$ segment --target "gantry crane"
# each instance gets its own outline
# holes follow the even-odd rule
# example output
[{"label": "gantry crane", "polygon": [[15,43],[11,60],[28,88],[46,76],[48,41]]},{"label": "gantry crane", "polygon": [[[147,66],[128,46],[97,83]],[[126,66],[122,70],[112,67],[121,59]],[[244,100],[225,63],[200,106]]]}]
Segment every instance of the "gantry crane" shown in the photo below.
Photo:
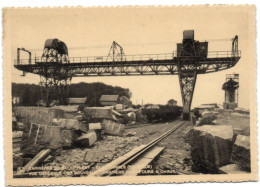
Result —
[{"label": "gantry crane", "polygon": [[46,40],[43,55],[40,60],[35,60],[32,64],[31,59],[22,62],[18,57],[14,66],[25,73],[31,73],[41,75],[41,85],[43,88],[43,99],[48,106],[51,100],[59,98],[60,104],[67,104],[68,88],[72,77],[105,76],[135,76],[139,75],[143,76],[148,75],[178,75],[179,79],[183,105],[183,118],[187,120],[189,116],[197,75],[216,72],[230,68],[236,65],[240,58],[241,53],[238,49],[238,35],[232,41],[232,51],[222,51],[208,52],[208,42],[201,42],[194,40],[194,30],[187,30],[183,32],[183,38],[182,42],[177,44],[177,52],[173,53],[159,54],[133,55],[125,55],[122,47],[118,43],[113,42],[108,56],[86,57],[75,57],[69,58],[67,47],[64,42],[57,39]]}]

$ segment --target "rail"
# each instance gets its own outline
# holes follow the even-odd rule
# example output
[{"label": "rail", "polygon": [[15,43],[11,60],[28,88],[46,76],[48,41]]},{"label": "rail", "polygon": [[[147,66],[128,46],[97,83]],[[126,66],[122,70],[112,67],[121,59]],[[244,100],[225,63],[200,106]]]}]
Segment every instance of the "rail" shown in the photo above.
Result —
[{"label": "rail", "polygon": [[[99,56],[79,57],[70,57],[69,59],[69,63],[81,63],[110,62],[132,61],[147,61],[152,60],[150,61],[166,60],[170,60],[176,57],[177,57],[177,52],[172,52],[174,53],[151,54],[144,54],[132,55],[118,56],[116,61],[113,61],[112,57],[104,56]],[[207,58],[221,58],[240,57],[241,55],[241,51],[231,52],[233,51],[211,51],[209,52],[208,53]],[[20,59],[18,64],[18,60],[14,60],[14,64],[17,65],[22,65],[35,64],[39,63],[44,62],[41,57],[36,57],[31,59],[31,64],[29,59]]]},{"label": "rail", "polygon": [[[139,147],[140,149],[135,152],[130,152],[120,158],[120,157],[106,165],[91,173],[89,176],[99,176],[110,175],[114,173],[118,173],[120,172],[115,172],[128,167],[126,167],[126,166],[138,159],[140,156],[141,158],[143,154],[148,151],[154,146],[168,136],[174,132],[183,125],[188,123],[186,122],[181,122],[176,125],[176,126],[164,133],[160,136],[147,144]],[[108,172],[112,170],[113,172]]]}]

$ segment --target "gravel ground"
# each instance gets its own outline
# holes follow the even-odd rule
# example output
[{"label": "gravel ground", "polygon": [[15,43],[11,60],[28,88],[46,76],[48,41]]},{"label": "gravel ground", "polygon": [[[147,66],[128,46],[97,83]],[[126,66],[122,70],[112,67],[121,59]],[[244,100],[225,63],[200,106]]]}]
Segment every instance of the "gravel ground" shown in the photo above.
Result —
[{"label": "gravel ground", "polygon": [[[88,172],[83,171],[93,171],[100,167],[125,154],[135,148],[143,144],[146,144],[158,137],[165,132],[177,125],[181,121],[175,121],[170,123],[144,124],[125,129],[124,135],[122,137],[116,136],[111,136],[103,135],[104,139],[96,142],[91,148],[81,149],[78,148],[74,149],[69,149],[60,151],[60,155],[56,155],[49,163],[44,163],[44,165],[55,167],[65,167],[67,171],[76,170],[83,170],[79,175],[72,172],[63,172],[60,176],[87,176]],[[184,125],[176,131],[160,142],[156,145],[166,148],[164,150],[157,160],[153,161],[151,164],[154,170],[162,171],[163,170],[172,170],[172,174],[191,173],[191,166],[189,152],[189,145],[184,140],[184,136],[187,130],[191,126]]]}]

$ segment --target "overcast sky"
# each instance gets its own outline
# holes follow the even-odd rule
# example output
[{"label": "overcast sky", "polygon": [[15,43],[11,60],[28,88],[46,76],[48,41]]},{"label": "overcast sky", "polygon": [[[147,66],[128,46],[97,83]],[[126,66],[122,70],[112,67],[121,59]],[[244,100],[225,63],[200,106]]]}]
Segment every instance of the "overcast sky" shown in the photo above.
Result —
[{"label": "overcast sky", "polygon": [[[6,17],[10,28],[11,40],[12,62],[16,57],[16,51],[18,47],[23,47],[32,51],[32,56],[36,55],[41,56],[45,40],[51,38],[57,38],[63,41],[67,44],[70,57],[96,56],[106,56],[113,41],[115,41],[123,47],[126,55],[139,54],[148,54],[171,53],[176,49],[176,43],[182,41],[182,36],[183,30],[195,29],[195,39],[201,41],[209,40],[209,51],[231,51],[231,39],[237,34],[239,38],[239,48],[242,52],[242,57],[236,66],[228,70],[204,75],[198,75],[192,106],[194,107],[204,103],[218,103],[222,104],[224,100],[224,91],[221,89],[225,79],[226,74],[233,73],[240,73],[239,104],[240,107],[249,108],[249,83],[248,79],[249,73],[249,50],[248,41],[250,34],[248,31],[248,16],[247,12],[237,11],[232,11],[228,9],[207,8],[198,10],[186,8],[125,8],[93,9],[68,9],[65,11],[61,9],[51,10],[22,10],[10,11]],[[84,82],[101,82],[115,86],[119,86],[130,89],[133,94],[132,103],[152,103],[165,104],[170,99],[178,100],[178,104],[182,104],[178,76],[171,76],[148,76],[126,77],[95,77],[73,78],[71,83]],[[19,83],[33,83],[38,84],[40,79],[38,75],[28,74],[24,77],[20,76],[23,73],[12,67],[12,81]],[[24,59],[27,56],[23,54]]]}]

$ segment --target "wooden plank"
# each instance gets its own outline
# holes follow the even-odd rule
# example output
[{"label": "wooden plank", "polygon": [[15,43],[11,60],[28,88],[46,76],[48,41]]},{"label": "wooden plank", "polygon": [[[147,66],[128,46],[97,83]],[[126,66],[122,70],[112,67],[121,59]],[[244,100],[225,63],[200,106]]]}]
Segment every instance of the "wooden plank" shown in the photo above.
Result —
[{"label": "wooden plank", "polygon": [[43,150],[36,155],[31,161],[24,166],[23,170],[26,172],[30,171],[32,167],[36,166],[42,161],[50,154],[51,150],[52,149],[45,149]]},{"label": "wooden plank", "polygon": [[101,176],[106,174],[107,173],[112,169],[119,165],[119,164],[123,162],[136,153],[145,147],[147,145],[142,145],[138,147],[133,149],[133,150],[118,158],[109,163],[97,170],[91,173],[89,176]]},{"label": "wooden plank", "polygon": [[125,172],[124,176],[135,176],[139,174],[142,170],[143,169],[154,160],[154,158],[160,154],[164,149],[164,147],[154,147],[149,151],[144,154],[143,157],[142,157],[136,161],[133,165],[130,165],[130,166],[126,172]]}]

